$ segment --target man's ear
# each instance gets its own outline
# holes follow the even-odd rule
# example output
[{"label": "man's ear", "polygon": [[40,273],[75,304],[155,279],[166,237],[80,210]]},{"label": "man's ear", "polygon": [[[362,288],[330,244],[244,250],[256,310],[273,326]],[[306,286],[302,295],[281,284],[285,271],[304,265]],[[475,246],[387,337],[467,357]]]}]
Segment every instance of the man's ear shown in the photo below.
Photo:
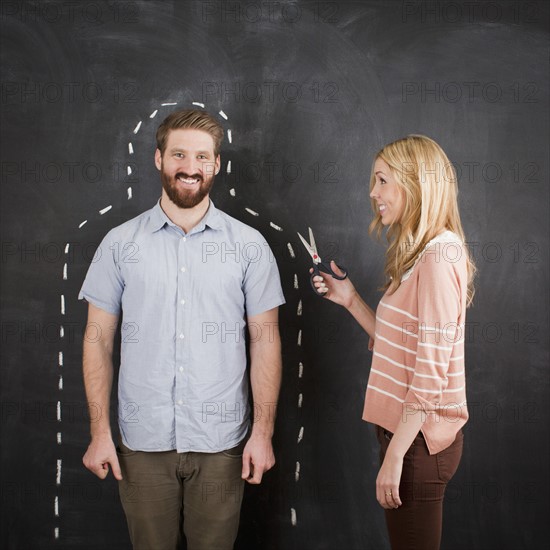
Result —
[{"label": "man's ear", "polygon": [[219,173],[221,165],[221,158],[219,154],[218,154],[215,160],[215,175],[217,175]]},{"label": "man's ear", "polygon": [[155,152],[155,165],[159,171],[161,170],[162,162],[162,156],[161,151],[157,148]]}]

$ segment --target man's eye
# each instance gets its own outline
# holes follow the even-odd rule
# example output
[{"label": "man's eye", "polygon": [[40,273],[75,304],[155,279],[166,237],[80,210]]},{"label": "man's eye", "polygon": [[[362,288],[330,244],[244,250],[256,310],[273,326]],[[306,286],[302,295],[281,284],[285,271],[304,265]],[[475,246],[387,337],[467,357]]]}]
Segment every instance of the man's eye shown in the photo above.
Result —
[{"label": "man's eye", "polygon": [[199,155],[198,159],[199,158],[205,160],[208,158],[204,155]]},{"label": "man's eye", "polygon": [[386,182],[384,179],[380,179],[380,183],[383,184],[387,183]]}]

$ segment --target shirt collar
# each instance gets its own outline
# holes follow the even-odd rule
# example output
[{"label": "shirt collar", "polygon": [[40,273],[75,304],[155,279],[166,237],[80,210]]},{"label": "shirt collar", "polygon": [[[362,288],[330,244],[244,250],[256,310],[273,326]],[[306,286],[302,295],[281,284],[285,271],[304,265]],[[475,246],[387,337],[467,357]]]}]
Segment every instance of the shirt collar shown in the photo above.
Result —
[{"label": "shirt collar", "polygon": [[[215,206],[211,198],[209,201],[209,207],[206,214],[196,226],[189,232],[192,233],[203,231],[207,226],[213,229],[222,229],[222,219],[219,211]],[[160,197],[152,210],[149,222],[149,226],[152,233],[162,228],[167,224],[176,228],[178,227],[165,213],[160,204]]]}]

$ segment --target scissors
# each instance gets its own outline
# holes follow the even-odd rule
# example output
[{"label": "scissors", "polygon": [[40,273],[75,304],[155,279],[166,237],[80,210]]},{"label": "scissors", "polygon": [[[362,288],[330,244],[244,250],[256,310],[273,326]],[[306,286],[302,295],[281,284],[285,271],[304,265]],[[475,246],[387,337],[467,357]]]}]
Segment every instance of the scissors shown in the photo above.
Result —
[{"label": "scissors", "polygon": [[346,267],[338,266],[345,274],[341,276],[335,273],[330,266],[330,261],[328,264],[323,262],[318,254],[312,230],[308,226],[309,234],[309,242],[305,240],[303,236],[298,231],[298,236],[299,236],[306,249],[312,258],[314,271],[310,277],[310,284],[315,293],[319,296],[324,296],[325,294],[318,291],[318,290],[314,285],[313,278],[321,274],[321,272],[331,275],[334,278],[338,280],[342,280],[346,279],[348,275]]}]

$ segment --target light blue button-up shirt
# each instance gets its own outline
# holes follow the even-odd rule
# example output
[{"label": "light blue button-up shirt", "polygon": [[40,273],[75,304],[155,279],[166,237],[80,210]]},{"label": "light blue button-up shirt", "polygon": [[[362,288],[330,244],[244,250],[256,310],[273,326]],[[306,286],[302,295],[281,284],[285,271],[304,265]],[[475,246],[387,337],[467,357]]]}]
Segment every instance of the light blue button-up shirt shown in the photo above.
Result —
[{"label": "light blue button-up shirt", "polygon": [[[268,244],[258,231],[218,210],[211,201],[206,216],[187,234],[170,220],[161,208],[160,199],[153,208],[109,231],[97,249],[78,297],[116,316],[122,311],[121,344],[121,361],[118,386],[118,419],[123,443],[132,450],[155,451],[167,450],[217,452],[236,446],[246,434],[249,422],[248,383],[245,339],[246,319],[285,303],[276,262]],[[272,331],[274,327],[254,327],[254,336],[259,330]]]}]

